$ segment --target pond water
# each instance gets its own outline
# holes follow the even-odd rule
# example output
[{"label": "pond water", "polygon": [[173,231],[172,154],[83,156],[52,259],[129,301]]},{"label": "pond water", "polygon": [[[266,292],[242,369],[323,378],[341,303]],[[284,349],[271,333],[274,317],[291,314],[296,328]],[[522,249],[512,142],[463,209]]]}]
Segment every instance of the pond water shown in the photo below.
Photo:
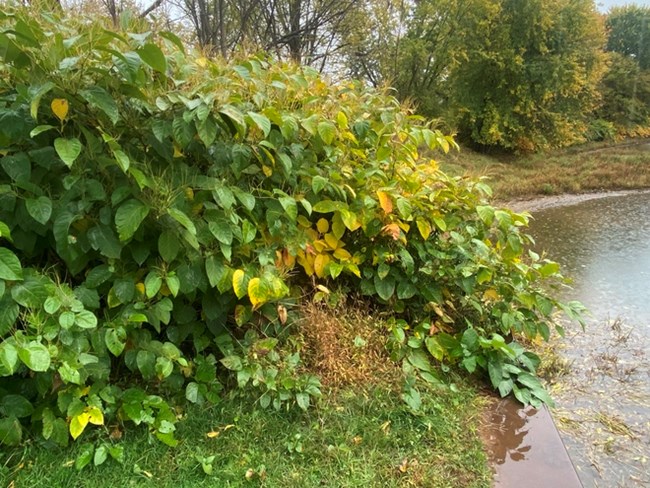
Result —
[{"label": "pond water", "polygon": [[558,405],[553,414],[584,487],[650,487],[650,365],[648,359],[650,352],[650,192],[639,192],[620,196],[598,198],[570,205],[548,208],[533,212],[530,232],[536,239],[536,251],[546,250],[548,257],[563,265],[563,273],[574,280],[572,289],[563,291],[563,299],[580,300],[590,310],[585,333],[576,326],[568,327],[566,337],[558,343],[559,355],[571,365],[566,374],[559,376],[551,389]]}]

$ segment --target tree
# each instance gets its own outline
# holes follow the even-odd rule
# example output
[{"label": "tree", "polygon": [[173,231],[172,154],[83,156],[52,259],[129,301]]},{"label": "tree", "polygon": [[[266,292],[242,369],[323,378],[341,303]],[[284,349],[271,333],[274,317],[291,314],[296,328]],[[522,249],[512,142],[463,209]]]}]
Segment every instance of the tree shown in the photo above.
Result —
[{"label": "tree", "polygon": [[604,54],[601,49],[605,42],[602,23],[591,0],[500,0],[498,14],[491,17],[481,40],[469,51],[467,61],[454,70],[452,86],[461,133],[477,144],[519,150],[533,150],[545,147],[566,145],[580,139],[584,129],[586,117],[596,106],[599,100],[597,87],[604,71]]},{"label": "tree", "polygon": [[635,59],[638,63],[641,69],[650,69],[650,7],[643,7],[635,5],[628,5],[623,7],[617,7],[612,9],[607,16],[606,25],[608,31],[607,50],[619,53]]},{"label": "tree", "polygon": [[290,59],[296,62],[316,66],[321,70],[325,68],[329,57],[341,47],[341,31],[347,17],[357,3],[353,0],[181,0],[177,4],[188,17],[194,27],[199,44],[205,48],[217,49],[224,58],[228,58],[238,47],[250,45],[274,53],[279,59]]}]

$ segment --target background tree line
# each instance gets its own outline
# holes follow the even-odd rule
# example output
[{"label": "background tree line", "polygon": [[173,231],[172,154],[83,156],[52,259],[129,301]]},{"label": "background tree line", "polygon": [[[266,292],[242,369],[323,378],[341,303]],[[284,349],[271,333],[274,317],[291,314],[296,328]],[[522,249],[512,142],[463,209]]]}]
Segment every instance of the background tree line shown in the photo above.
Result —
[{"label": "background tree line", "polygon": [[107,15],[114,24],[138,16],[180,33],[210,55],[230,59],[242,52],[263,50],[278,58],[309,65],[337,79],[358,78],[373,86],[391,85],[400,99],[411,102],[419,113],[437,120],[444,129],[458,132],[461,141],[481,147],[525,151],[568,145],[581,141],[650,133],[650,8],[631,5],[612,9],[606,14],[598,13],[594,0],[154,0],[143,4],[128,0],[60,0],[65,8]]}]

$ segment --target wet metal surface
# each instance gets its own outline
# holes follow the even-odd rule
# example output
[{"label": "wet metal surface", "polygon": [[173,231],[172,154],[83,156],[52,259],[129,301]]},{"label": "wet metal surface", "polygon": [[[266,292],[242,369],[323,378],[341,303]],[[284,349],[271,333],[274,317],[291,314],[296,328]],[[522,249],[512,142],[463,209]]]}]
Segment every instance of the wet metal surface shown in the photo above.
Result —
[{"label": "wet metal surface", "polygon": [[559,354],[571,364],[568,374],[559,378],[552,391],[557,404],[553,415],[584,487],[650,487],[650,345],[650,192],[620,196],[612,196],[534,212],[530,231],[536,240],[536,251],[546,250],[550,258],[561,263],[564,274],[574,279],[573,289],[562,291],[564,299],[579,299],[591,312],[585,333],[575,326],[567,328],[567,338],[558,342]]},{"label": "wet metal surface", "polygon": [[548,412],[545,408],[538,410],[529,407],[524,409],[516,402],[507,399],[499,401],[490,418],[490,431],[487,443],[489,454],[495,473],[494,483],[497,488],[582,488],[581,484],[558,433]]}]

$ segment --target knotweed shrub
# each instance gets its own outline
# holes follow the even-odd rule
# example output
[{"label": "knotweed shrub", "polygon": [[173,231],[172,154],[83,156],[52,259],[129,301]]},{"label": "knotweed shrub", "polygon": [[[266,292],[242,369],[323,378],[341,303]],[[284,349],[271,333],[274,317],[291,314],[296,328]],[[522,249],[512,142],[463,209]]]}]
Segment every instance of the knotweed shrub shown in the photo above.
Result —
[{"label": "knotweed shrub", "polygon": [[531,239],[521,232],[527,217],[491,207],[483,183],[448,177],[417,153],[420,147],[447,150],[455,143],[403,109],[394,98],[352,83],[332,85],[310,69],[256,58],[225,65],[188,52],[173,33],[112,32],[92,23],[10,8],[0,14],[0,432],[0,443],[18,444],[27,430],[62,446],[92,425],[144,424],[162,441],[174,446],[175,402],[217,402],[224,388],[255,388],[261,405],[307,407],[320,392],[318,378],[300,373],[300,360],[292,334],[298,300],[334,282],[362,294],[393,317],[389,332],[390,351],[426,379],[432,380],[432,361],[487,373],[494,386],[528,403],[547,399],[534,375],[536,358],[510,339],[519,334],[548,338],[553,310],[565,307],[539,288],[544,278],[557,278],[558,266],[524,250]]}]

